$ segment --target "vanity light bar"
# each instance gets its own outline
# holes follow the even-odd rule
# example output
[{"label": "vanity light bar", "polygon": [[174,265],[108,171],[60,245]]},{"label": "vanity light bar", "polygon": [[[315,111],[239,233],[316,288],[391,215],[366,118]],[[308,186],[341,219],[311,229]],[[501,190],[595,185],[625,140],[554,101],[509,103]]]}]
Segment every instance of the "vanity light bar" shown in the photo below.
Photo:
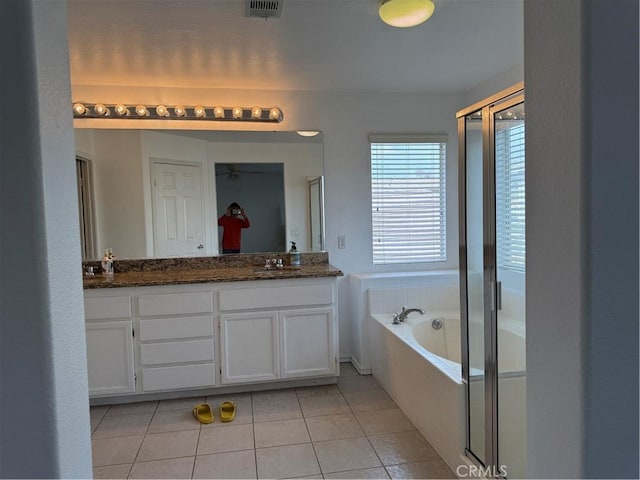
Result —
[{"label": "vanity light bar", "polygon": [[283,121],[283,112],[277,107],[238,107],[204,106],[200,105],[190,106],[174,105],[176,106],[156,105],[109,104],[76,102],[72,106],[74,118],[98,118],[171,120],[198,120],[221,121],[279,123]]}]

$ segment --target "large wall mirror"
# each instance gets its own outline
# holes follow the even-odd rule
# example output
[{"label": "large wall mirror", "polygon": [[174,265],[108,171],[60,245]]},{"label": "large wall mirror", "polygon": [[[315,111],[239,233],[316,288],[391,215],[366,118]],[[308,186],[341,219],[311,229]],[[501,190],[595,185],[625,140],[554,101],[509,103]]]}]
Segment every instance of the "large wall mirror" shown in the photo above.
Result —
[{"label": "large wall mirror", "polygon": [[222,227],[218,227],[218,218],[225,214],[229,204],[235,202],[242,206],[250,221],[250,227],[242,230],[242,253],[285,252],[293,240],[301,251],[318,251],[324,249],[324,208],[322,195],[309,195],[309,180],[323,178],[323,136],[302,137],[293,132],[269,132],[107,129],[76,128],[76,156],[83,256],[87,260],[99,258],[110,247],[117,258],[155,258],[218,255],[221,251]]}]

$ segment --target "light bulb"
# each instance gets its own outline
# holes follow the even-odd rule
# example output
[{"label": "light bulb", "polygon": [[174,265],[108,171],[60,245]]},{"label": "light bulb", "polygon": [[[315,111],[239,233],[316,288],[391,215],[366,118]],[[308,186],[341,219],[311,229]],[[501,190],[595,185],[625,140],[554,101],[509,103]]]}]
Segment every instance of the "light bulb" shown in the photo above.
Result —
[{"label": "light bulb", "polygon": [[129,114],[129,110],[127,109],[125,105],[121,104],[117,104],[114,108],[115,111],[117,115],[122,116],[126,116]]},{"label": "light bulb", "polygon": [[252,107],[251,112],[251,117],[254,119],[260,119],[262,114],[262,110],[260,107],[254,106],[256,107]]},{"label": "light bulb", "polygon": [[159,117],[164,117],[169,116],[169,112],[166,106],[162,105],[159,105],[155,107],[156,113]]},{"label": "light bulb", "polygon": [[269,112],[269,118],[272,120],[281,120],[281,116],[282,114],[279,108],[275,107],[273,108],[271,108]]},{"label": "light bulb", "polygon": [[184,117],[186,114],[186,110],[184,106],[180,105],[176,105],[174,108],[174,111],[177,117]]},{"label": "light bulb", "polygon": [[241,119],[243,115],[243,109],[240,107],[234,107],[232,110],[232,115],[234,119]]},{"label": "light bulb", "polygon": [[143,105],[137,105],[135,109],[137,115],[143,117],[148,115],[148,111],[146,107]]},{"label": "light bulb", "polygon": [[206,115],[205,108],[202,106],[197,106],[195,107],[194,108],[194,113],[196,117],[200,118],[204,118]]},{"label": "light bulb", "polygon": [[87,110],[84,104],[80,103],[75,103],[73,106],[73,110],[74,114],[79,115],[84,115],[87,111]]},{"label": "light bulb", "polygon": [[103,104],[99,103],[94,105],[94,109],[96,114],[103,116],[108,116],[110,112],[109,109]]},{"label": "light bulb", "polygon": [[223,107],[217,106],[213,109],[214,118],[220,119],[225,117],[225,111]]}]

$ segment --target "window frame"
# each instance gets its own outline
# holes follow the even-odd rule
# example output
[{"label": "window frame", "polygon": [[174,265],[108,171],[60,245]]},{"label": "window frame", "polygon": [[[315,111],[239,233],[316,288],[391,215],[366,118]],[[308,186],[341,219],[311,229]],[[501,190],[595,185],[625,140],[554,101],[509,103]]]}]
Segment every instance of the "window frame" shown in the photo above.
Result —
[{"label": "window frame", "polygon": [[[447,202],[449,193],[447,189],[447,166],[448,136],[446,133],[414,134],[409,135],[387,134],[369,134],[369,146],[371,206],[371,233],[372,262],[375,267],[391,266],[436,265],[440,267],[448,261],[448,245],[449,238],[447,212]],[[422,161],[423,169],[429,173],[422,177],[415,176],[411,179],[418,181],[414,188],[424,191],[428,175],[435,175],[437,187],[435,193],[438,197],[438,202],[435,208],[439,211],[434,215],[434,204],[428,205],[433,200],[425,200],[422,205],[413,203],[414,214],[425,217],[425,221],[414,223],[414,240],[409,233],[406,242],[417,249],[412,253],[408,247],[398,247],[382,252],[377,248],[376,239],[381,239],[377,233],[381,220],[376,219],[376,206],[380,204],[376,196],[376,177],[384,173],[384,166],[376,172],[376,153],[374,149],[381,144],[385,145],[398,144],[401,148],[413,144],[425,144],[425,150],[416,154],[414,160]],[[421,229],[433,227],[437,223],[436,231],[425,239],[416,240],[415,236]],[[437,150],[437,168],[435,171],[432,153]],[[394,219],[393,204],[389,218],[392,226]],[[398,188],[411,188],[401,184]],[[401,204],[394,208],[404,208]],[[425,248],[430,242],[431,248]],[[438,220],[433,219],[437,214]],[[406,204],[411,204],[410,199]],[[377,155],[383,155],[380,151]],[[406,251],[402,255],[401,250]]]}]

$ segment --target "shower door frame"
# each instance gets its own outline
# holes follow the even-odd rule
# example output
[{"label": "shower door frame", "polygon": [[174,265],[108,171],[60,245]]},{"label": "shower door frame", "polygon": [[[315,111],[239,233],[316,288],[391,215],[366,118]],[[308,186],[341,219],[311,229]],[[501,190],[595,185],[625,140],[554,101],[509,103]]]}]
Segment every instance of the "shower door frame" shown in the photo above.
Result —
[{"label": "shower door frame", "polygon": [[[501,469],[498,463],[498,397],[497,338],[498,285],[497,278],[495,172],[494,113],[524,102],[524,82],[520,82],[456,113],[458,123],[459,159],[458,165],[459,213],[459,270],[460,284],[462,376],[465,387],[466,423],[465,454],[479,465],[489,468],[493,476],[500,476]],[[469,361],[467,283],[467,242],[466,181],[467,165],[466,120],[467,116],[478,111],[482,112],[483,235],[484,343],[484,461],[473,453],[471,445],[469,392],[470,388]]]}]

